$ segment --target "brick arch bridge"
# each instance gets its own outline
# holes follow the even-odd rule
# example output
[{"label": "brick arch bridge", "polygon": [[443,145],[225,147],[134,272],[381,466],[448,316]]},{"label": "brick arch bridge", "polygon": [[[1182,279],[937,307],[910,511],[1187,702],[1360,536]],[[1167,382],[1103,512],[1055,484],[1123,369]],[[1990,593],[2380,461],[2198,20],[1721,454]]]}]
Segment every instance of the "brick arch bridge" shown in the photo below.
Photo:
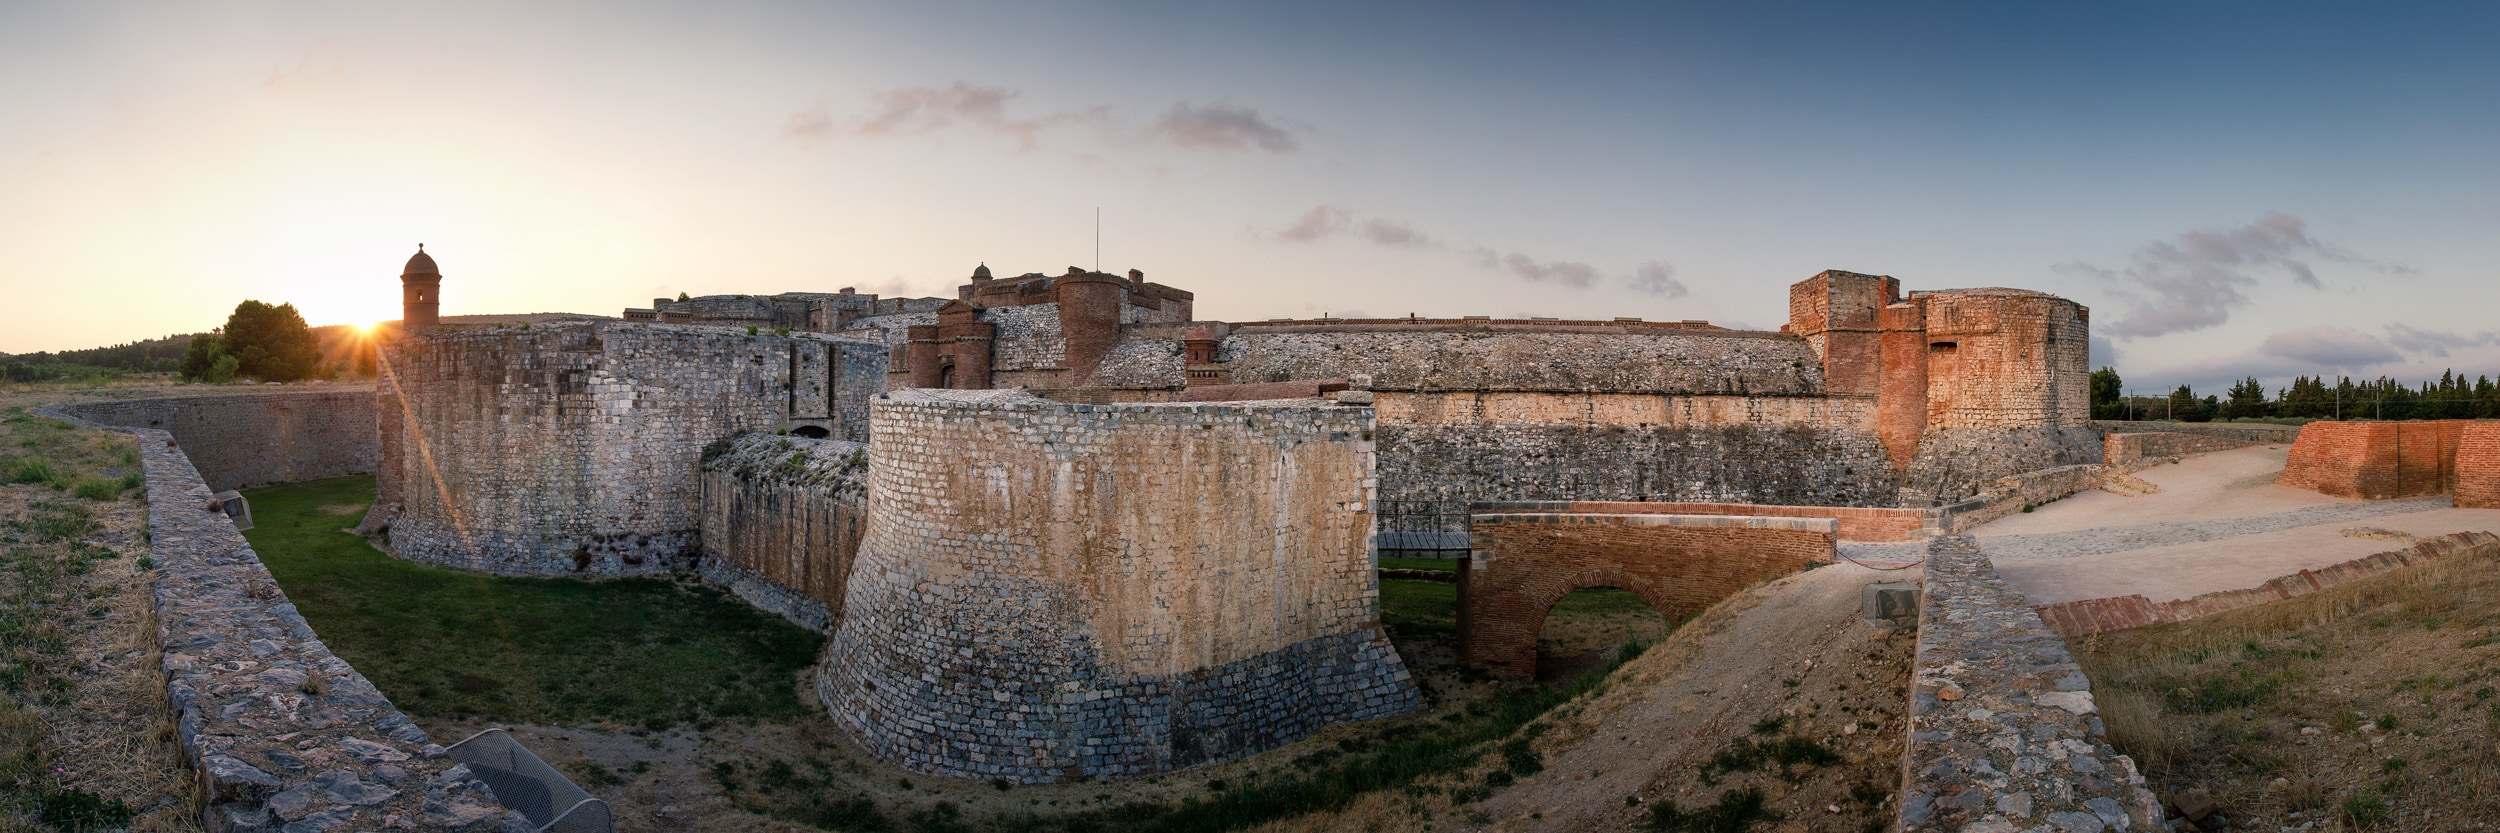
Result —
[{"label": "brick arch bridge", "polygon": [[1519,512],[1474,515],[1470,556],[1459,571],[1458,629],[1461,656],[1467,665],[1497,676],[1528,678],[1536,673],[1536,638],[1551,608],[1574,590],[1609,586],[1633,592],[1678,623],[1740,590],[1832,559],[1837,523],[1834,519],[1594,513]]}]

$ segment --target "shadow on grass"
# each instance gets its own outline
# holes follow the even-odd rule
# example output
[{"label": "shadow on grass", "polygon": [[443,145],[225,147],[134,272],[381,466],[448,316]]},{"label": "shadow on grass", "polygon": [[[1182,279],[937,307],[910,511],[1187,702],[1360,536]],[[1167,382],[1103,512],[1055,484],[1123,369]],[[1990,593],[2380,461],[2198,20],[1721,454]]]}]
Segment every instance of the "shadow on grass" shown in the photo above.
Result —
[{"label": "shadow on grass", "polygon": [[356,475],[248,491],[257,526],[245,535],[292,601],[333,652],[352,663],[403,710],[420,717],[550,724],[602,720],[654,729],[725,719],[791,720],[806,713],[796,676],[813,663],[823,638],[713,588],[653,578],[591,580],[489,576],[393,560],[350,532],[374,497],[374,478]]}]

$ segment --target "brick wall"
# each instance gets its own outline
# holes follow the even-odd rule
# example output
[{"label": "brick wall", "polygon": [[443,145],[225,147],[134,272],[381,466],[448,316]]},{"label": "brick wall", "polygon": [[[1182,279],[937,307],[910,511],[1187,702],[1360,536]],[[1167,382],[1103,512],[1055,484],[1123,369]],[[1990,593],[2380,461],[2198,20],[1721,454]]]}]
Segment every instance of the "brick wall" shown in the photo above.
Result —
[{"label": "brick wall", "polygon": [[2455,506],[2462,508],[2500,508],[2500,422],[2475,422],[2467,425],[2461,430],[2456,463]]},{"label": "brick wall", "polygon": [[1923,302],[1929,353],[1929,429],[2002,429],[2080,427],[2089,423],[2088,331],[2082,306],[2055,296],[2022,290],[1978,289],[1914,294]]},{"label": "brick wall", "polygon": [[1693,502],[1582,501],[1521,501],[1472,504],[1469,511],[1475,515],[1530,513],[1695,515],[1834,519],[1837,523],[1837,540],[1865,542],[1895,542],[1915,539],[1938,518],[1936,510],[1819,506],[1796,506]]},{"label": "brick wall", "polygon": [[1572,591],[1592,587],[1613,587],[1632,591],[1678,622],[1745,588],[1832,559],[1837,523],[1827,519],[1661,515],[1537,513],[1479,515],[1472,520],[1472,551],[1459,576],[1461,652],[1467,665],[1500,676],[1527,678],[1536,671],[1536,639],[1549,609]]},{"label": "brick wall", "polygon": [[2412,422],[2312,422],[2304,425],[2289,454],[2279,484],[2335,496],[2373,500],[2450,493],[2455,485],[2458,447],[2469,420],[2444,420]]},{"label": "brick wall", "polygon": [[78,403],[61,406],[61,411],[102,425],[162,429],[172,434],[212,491],[375,472],[380,457],[374,391],[360,386],[327,389]]},{"label": "brick wall", "polygon": [[1370,551],[1372,454],[1369,410],[1294,402],[1212,405],[1073,405],[1012,391],[908,391],[891,393],[874,404],[866,531],[849,579],[841,619],[819,671],[818,691],[835,719],[874,755],[906,767],[968,778],[1037,782],[1144,775],[1263,751],[1332,723],[1404,713],[1419,696],[1381,629]]},{"label": "brick wall", "polygon": [[[437,333],[392,344],[381,395],[383,422],[382,500],[369,524],[388,526],[387,540],[398,557],[509,574],[635,574],[693,567],[699,551],[697,529],[702,515],[700,453],[706,444],[733,434],[789,428],[797,376],[826,376],[832,413],[854,412],[882,376],[879,345],[815,335],[745,335],[743,329],[602,322]],[[870,366],[831,360],[810,364],[801,342],[829,344]],[[835,425],[837,439],[863,439],[865,424]]]},{"label": "brick wall", "polygon": [[866,450],[864,444],[749,433],[706,448],[702,474],[701,573],[750,602],[820,633],[829,633],[839,620],[846,583],[865,520]]}]

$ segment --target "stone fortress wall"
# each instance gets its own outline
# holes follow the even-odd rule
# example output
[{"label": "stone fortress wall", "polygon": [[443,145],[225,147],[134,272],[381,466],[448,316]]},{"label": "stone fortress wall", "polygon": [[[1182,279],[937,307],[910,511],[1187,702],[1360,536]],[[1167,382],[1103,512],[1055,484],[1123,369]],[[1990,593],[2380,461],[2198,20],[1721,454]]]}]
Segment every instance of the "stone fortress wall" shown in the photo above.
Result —
[{"label": "stone fortress wall", "polygon": [[861,443],[757,433],[737,436],[708,445],[703,452],[700,574],[760,608],[781,615],[816,632],[829,634],[840,620],[845,587],[865,524],[866,446]]},{"label": "stone fortress wall", "polygon": [[636,574],[691,568],[700,549],[697,534],[703,512],[700,450],[715,440],[744,432],[790,430],[854,441],[866,439],[865,400],[884,383],[883,345],[819,335],[749,335],[733,328],[656,326],[629,322],[583,322],[426,333],[387,346],[380,396],[382,455],[379,504],[368,526],[387,526],[389,546],[402,558],[507,574]]},{"label": "stone fortress wall", "polygon": [[194,396],[79,403],[61,406],[57,410],[99,425],[165,430],[183,445],[202,479],[215,491],[375,472],[380,458],[373,391],[369,388],[341,386],[333,389]]},{"label": "stone fortress wall", "polygon": [[819,672],[819,691],[835,719],[878,756],[910,767],[960,777],[1036,782],[1143,775],[1265,750],[1331,723],[1388,716],[1414,709],[1419,696],[1381,629],[1369,546],[1374,458],[1370,412],[1311,400],[1213,405],[1073,405],[1011,391],[905,391],[877,400],[869,452],[868,525],[851,573],[841,620]]}]

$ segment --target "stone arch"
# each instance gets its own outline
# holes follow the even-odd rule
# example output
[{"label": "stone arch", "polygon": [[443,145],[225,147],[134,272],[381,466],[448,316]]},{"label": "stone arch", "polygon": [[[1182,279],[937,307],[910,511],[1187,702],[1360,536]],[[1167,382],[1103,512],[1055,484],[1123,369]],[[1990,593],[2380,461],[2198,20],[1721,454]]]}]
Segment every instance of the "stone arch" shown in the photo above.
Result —
[{"label": "stone arch", "polygon": [[1612,586],[1632,592],[1678,623],[1731,594],[1833,557],[1836,519],[1582,513],[1477,514],[1473,521],[1471,555],[1459,572],[1459,635],[1462,658],[1470,666],[1497,676],[1528,678],[1536,672],[1536,639],[1552,608],[1573,590]]}]

